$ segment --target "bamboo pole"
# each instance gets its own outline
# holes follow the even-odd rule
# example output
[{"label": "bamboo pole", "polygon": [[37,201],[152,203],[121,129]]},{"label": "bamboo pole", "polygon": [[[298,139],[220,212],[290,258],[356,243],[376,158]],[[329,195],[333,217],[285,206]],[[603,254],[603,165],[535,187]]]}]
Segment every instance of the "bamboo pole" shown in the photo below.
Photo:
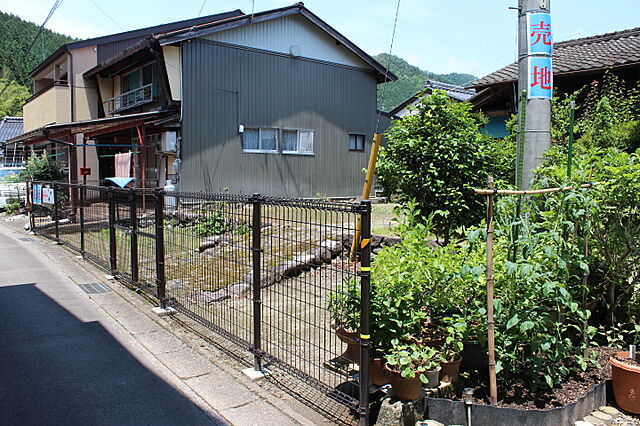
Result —
[{"label": "bamboo pole", "polygon": [[488,186],[490,191],[487,194],[487,280],[486,284],[487,288],[487,309],[489,370],[490,400],[491,404],[497,405],[497,384],[496,371],[495,348],[494,311],[494,285],[493,262],[493,249],[494,215],[493,206],[495,193],[493,176],[489,176]]},{"label": "bamboo pole", "polygon": [[[375,132],[373,139],[373,143],[368,164],[367,171],[362,194],[362,200],[366,200],[369,199],[372,186],[379,149],[381,142],[381,134]],[[350,254],[350,261],[355,261],[358,247],[360,242],[362,225],[361,220],[361,216],[358,217],[355,234],[352,243]]]},{"label": "bamboo pole", "polygon": [[594,183],[587,183],[577,186],[571,186],[555,188],[548,188],[536,190],[508,190],[486,189],[474,189],[474,192],[479,195],[532,195],[552,193],[572,190],[578,188],[590,188],[599,184],[598,181]]}]

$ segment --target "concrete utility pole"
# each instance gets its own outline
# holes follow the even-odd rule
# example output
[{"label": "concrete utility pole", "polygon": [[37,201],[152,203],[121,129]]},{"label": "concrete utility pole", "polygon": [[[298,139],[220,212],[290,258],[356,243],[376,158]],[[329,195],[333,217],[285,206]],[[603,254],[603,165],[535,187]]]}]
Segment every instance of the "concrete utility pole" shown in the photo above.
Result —
[{"label": "concrete utility pole", "polygon": [[[550,16],[550,0],[519,0],[518,29],[518,85],[517,106],[519,114],[526,110],[525,116],[520,115],[520,119],[524,119],[524,132],[518,136],[524,139],[524,143],[518,144],[523,147],[522,152],[518,152],[518,158],[516,174],[519,178],[517,184],[520,189],[528,189],[533,175],[533,170],[540,165],[545,151],[549,148],[551,137],[551,108],[550,101],[553,82],[551,60],[551,51],[552,45]],[[526,100],[521,99],[526,95]]]}]

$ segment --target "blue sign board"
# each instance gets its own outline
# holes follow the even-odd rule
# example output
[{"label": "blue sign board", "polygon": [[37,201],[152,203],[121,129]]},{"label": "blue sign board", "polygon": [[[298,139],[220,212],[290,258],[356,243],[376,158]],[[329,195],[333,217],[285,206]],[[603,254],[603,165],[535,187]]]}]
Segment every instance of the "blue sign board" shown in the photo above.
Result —
[{"label": "blue sign board", "polygon": [[528,81],[528,98],[552,99],[553,77],[552,58],[545,56],[534,56],[529,58]]},{"label": "blue sign board", "polygon": [[551,18],[549,13],[529,13],[527,16],[528,40],[528,55],[552,55],[553,42],[551,27]]}]

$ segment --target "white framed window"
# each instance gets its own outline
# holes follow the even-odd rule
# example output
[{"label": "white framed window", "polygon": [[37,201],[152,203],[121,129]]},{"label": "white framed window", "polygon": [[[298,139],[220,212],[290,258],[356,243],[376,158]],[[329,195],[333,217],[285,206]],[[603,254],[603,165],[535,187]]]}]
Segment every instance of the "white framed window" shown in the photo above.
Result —
[{"label": "white framed window", "polygon": [[278,153],[278,130],[273,128],[245,128],[243,134],[242,140],[243,152],[269,153]]},{"label": "white framed window", "polygon": [[365,145],[365,135],[363,134],[349,134],[349,150],[352,151],[364,151]]},{"label": "white framed window", "polygon": [[314,131],[310,130],[300,130],[282,129],[282,145],[281,150],[283,154],[299,154],[310,155],[314,154]]}]

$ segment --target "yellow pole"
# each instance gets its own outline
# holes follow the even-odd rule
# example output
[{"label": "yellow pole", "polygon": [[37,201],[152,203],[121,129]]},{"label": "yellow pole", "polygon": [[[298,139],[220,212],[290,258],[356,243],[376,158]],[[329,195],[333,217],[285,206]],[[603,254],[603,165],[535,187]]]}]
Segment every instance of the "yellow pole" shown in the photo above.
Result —
[{"label": "yellow pole", "polygon": [[[369,199],[372,186],[379,149],[382,137],[380,133],[375,133],[373,139],[373,145],[371,151],[365,180],[362,195],[362,200],[366,200]],[[359,215],[357,222],[356,229],[350,253],[350,260],[355,262],[358,247],[361,235],[361,218]]]}]

